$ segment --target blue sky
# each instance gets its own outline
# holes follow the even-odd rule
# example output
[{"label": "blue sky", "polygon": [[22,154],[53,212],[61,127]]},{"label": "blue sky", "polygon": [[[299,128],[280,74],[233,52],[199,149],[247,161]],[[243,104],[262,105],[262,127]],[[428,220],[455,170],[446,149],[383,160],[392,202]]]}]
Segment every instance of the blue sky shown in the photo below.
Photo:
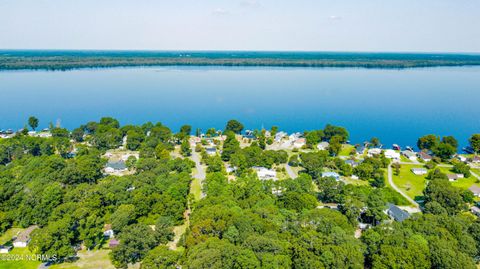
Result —
[{"label": "blue sky", "polygon": [[480,52],[480,0],[474,0],[282,0],[171,0],[167,1],[155,0],[0,0],[0,49],[134,49],[157,50],[296,50],[319,51],[407,51],[430,52]]}]

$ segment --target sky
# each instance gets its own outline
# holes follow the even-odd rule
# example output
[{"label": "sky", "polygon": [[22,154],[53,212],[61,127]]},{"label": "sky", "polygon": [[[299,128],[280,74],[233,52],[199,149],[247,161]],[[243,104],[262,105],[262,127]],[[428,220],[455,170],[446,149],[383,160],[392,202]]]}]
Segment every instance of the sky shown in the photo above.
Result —
[{"label": "sky", "polygon": [[0,0],[0,49],[87,49],[110,50],[225,50],[290,51],[382,51],[405,52],[480,52],[480,0],[263,0],[72,0]]}]

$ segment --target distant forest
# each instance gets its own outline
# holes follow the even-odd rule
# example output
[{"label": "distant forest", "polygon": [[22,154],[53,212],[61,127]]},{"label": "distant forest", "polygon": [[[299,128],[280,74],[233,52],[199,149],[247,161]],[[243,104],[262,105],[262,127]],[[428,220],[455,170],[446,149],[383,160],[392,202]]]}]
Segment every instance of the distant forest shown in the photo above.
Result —
[{"label": "distant forest", "polygon": [[355,53],[333,52],[218,52],[180,51],[176,52],[158,51],[54,51],[28,50],[0,50],[0,70],[20,70],[24,69],[55,70],[64,70],[84,68],[98,68],[144,66],[260,66],[283,67],[347,67],[370,68],[388,68],[393,69],[446,66],[469,66],[480,65],[480,54],[445,54],[423,53]]}]

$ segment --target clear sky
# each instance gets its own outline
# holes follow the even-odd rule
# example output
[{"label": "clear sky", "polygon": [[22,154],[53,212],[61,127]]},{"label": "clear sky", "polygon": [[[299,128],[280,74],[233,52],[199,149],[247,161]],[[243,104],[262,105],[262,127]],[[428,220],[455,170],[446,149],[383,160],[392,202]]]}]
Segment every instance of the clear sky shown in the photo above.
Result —
[{"label": "clear sky", "polygon": [[0,49],[115,49],[158,50],[296,50],[319,51],[407,51],[430,52],[480,52],[480,0],[194,0],[0,0]]}]

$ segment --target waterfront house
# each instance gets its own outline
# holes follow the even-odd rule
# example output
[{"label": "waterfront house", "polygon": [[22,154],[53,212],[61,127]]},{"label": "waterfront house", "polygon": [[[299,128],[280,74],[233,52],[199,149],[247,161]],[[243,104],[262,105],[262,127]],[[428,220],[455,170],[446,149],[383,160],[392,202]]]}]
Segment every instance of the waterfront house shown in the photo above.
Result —
[{"label": "waterfront house", "polygon": [[480,197],[480,187],[476,185],[472,185],[469,189],[475,196]]},{"label": "waterfront house", "polygon": [[412,173],[414,173],[416,175],[424,175],[428,173],[428,170],[424,168],[413,168],[411,169]]},{"label": "waterfront house", "polygon": [[400,153],[397,152],[393,150],[389,149],[384,152],[386,158],[390,159],[399,160],[400,158]]},{"label": "waterfront house", "polygon": [[32,226],[31,226],[26,229],[18,234],[17,237],[14,238],[13,242],[13,246],[17,248],[26,248],[31,239],[30,236],[32,232],[33,231],[39,227],[35,225],[34,225]]},{"label": "waterfront house", "polygon": [[401,222],[410,217],[410,214],[407,212],[392,204],[388,204],[387,214],[394,220],[400,222]]},{"label": "waterfront house", "polygon": [[461,155],[457,155],[456,158],[462,162],[466,162],[467,160],[467,158],[466,157]]},{"label": "waterfront house", "polygon": [[329,142],[322,141],[324,142],[320,142],[317,146],[317,149],[320,150],[328,150],[329,144]]},{"label": "waterfront house", "polygon": [[323,172],[322,174],[322,178],[331,177],[335,178],[336,181],[339,181],[340,179],[340,175],[338,173],[334,172]]},{"label": "waterfront house", "polygon": [[276,142],[280,142],[284,137],[288,135],[286,132],[280,131],[282,132],[279,132],[275,134],[275,138],[274,138]]},{"label": "waterfront house", "polygon": [[357,147],[356,148],[357,154],[362,155],[363,155],[365,150],[365,146],[361,146],[361,145]]},{"label": "waterfront house", "polygon": [[480,156],[475,156],[473,157],[471,162],[476,164],[480,163]]},{"label": "waterfront house", "polygon": [[413,162],[416,162],[417,160],[417,155],[416,153],[409,150],[405,150],[401,152],[402,155],[408,159]]},{"label": "waterfront house", "polygon": [[378,148],[371,148],[373,149],[369,149],[368,152],[368,156],[380,155],[382,153],[382,149]]},{"label": "waterfront house", "polygon": [[295,140],[293,144],[293,147],[296,148],[301,148],[306,145],[306,139],[304,138],[299,138]]},{"label": "waterfront house", "polygon": [[432,160],[432,156],[425,152],[424,151],[420,151],[418,154],[418,157],[425,162],[428,162]]}]

